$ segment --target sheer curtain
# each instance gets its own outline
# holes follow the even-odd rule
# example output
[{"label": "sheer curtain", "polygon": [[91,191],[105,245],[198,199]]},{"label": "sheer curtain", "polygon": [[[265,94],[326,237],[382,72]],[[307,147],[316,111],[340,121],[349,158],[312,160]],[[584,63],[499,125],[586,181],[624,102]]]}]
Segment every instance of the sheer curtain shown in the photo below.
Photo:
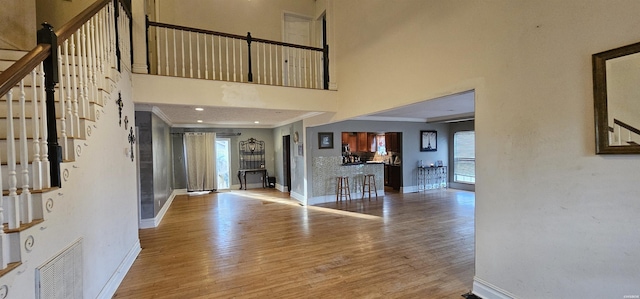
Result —
[{"label": "sheer curtain", "polygon": [[184,138],[185,158],[187,174],[187,191],[211,191],[216,190],[217,183],[216,180],[216,172],[215,133],[185,133]]}]

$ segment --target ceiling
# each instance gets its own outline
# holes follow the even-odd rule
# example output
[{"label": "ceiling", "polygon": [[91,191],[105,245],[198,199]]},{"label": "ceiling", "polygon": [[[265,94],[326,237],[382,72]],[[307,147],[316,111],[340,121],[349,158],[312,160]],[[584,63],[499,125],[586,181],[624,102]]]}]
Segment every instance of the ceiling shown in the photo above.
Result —
[{"label": "ceiling", "polygon": [[[287,124],[320,114],[322,112],[310,111],[271,109],[216,107],[160,104],[156,105],[137,104],[135,108],[138,111],[153,111],[174,127],[212,127],[255,128],[271,128]],[[471,91],[456,94],[399,107],[389,110],[354,118],[356,120],[398,121],[417,122],[440,122],[473,119],[475,110],[474,99],[475,93]],[[202,108],[202,111],[196,111],[196,108]]]}]

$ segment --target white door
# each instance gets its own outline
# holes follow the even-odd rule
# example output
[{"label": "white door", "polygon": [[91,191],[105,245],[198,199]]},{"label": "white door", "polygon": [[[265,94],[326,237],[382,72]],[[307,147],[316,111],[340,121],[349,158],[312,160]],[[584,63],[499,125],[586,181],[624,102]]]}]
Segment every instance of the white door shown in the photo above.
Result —
[{"label": "white door", "polygon": [[[308,63],[308,58],[304,55],[305,51],[293,48],[287,48],[283,54],[283,59],[285,66],[283,67],[284,73],[284,85],[289,86],[304,86],[305,74],[306,69],[305,67]],[[311,19],[293,14],[284,14],[284,42],[294,44],[308,46],[310,45]]]},{"label": "white door", "polygon": [[216,138],[216,159],[217,181],[217,190],[226,189],[230,189],[230,138]]}]

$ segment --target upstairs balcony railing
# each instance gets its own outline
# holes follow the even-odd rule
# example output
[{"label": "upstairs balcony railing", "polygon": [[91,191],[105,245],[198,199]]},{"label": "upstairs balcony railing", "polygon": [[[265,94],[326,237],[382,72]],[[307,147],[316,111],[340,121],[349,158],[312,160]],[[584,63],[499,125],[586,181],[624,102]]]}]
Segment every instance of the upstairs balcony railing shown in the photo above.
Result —
[{"label": "upstairs balcony railing", "polygon": [[155,22],[147,21],[148,66],[150,74],[190,78],[261,84],[316,89],[328,89],[329,84],[328,59],[328,46],[319,48],[255,38],[249,33],[245,36]]}]

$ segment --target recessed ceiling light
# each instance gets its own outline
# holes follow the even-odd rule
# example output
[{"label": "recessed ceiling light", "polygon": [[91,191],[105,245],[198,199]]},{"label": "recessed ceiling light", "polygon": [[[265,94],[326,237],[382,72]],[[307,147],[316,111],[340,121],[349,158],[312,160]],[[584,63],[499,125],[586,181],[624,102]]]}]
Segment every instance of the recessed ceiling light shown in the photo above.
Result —
[{"label": "recessed ceiling light", "polygon": [[197,111],[202,111],[205,109],[198,107],[194,109]]},{"label": "recessed ceiling light", "polygon": [[259,121],[254,121],[255,124],[259,124]]},{"label": "recessed ceiling light", "polygon": [[202,120],[197,120],[198,123],[202,123],[204,121]]}]

